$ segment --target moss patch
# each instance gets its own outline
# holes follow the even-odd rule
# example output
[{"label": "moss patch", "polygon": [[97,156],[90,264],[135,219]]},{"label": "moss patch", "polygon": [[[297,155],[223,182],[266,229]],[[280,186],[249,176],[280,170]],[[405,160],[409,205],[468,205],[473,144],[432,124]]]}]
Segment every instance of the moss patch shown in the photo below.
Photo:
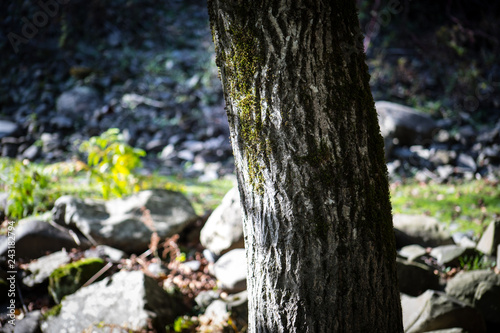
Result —
[{"label": "moss patch", "polygon": [[[49,276],[49,291],[56,303],[60,303],[63,297],[73,293],[76,291],[101,269],[104,267],[105,263],[101,258],[90,258],[86,259],[82,259],[76,262],[68,264],[57,269]],[[102,279],[103,275],[99,278]]]},{"label": "moss patch", "polygon": [[62,304],[58,304],[56,305],[43,314],[42,319],[44,321],[51,317],[56,316],[58,316],[62,308]]},{"label": "moss patch", "polygon": [[264,179],[262,173],[262,166],[259,161],[261,154],[265,152],[265,142],[261,136],[263,126],[262,121],[260,99],[258,95],[258,88],[255,84],[258,67],[262,57],[259,56],[257,39],[252,33],[250,29],[241,27],[232,27],[228,32],[234,42],[233,46],[229,52],[225,54],[226,62],[226,74],[228,81],[229,87],[226,87],[237,108],[238,128],[242,139],[245,158],[248,164],[248,170],[250,181],[254,190],[258,193],[262,193]]}]

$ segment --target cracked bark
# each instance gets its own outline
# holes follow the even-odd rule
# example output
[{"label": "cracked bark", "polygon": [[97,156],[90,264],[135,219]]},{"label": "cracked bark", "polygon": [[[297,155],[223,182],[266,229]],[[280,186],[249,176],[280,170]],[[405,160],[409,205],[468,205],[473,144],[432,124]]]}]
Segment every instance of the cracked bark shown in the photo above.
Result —
[{"label": "cracked bark", "polygon": [[383,145],[369,84],[369,77],[362,48],[355,1],[285,0],[264,1],[208,0],[211,25],[225,98],[244,218],[245,243],[248,261],[249,323],[251,332],[402,332],[401,310],[396,278],[395,247]]}]

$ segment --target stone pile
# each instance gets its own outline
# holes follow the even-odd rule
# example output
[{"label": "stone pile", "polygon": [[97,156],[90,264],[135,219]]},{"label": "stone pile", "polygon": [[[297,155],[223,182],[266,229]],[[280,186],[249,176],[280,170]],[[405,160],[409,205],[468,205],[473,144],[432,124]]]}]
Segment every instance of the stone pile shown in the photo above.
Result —
[{"label": "stone pile", "polygon": [[391,102],[379,101],[376,105],[382,134],[384,138],[390,178],[394,180],[414,177],[420,181],[434,180],[441,183],[452,177],[470,179],[486,178],[495,181],[500,179],[500,118],[495,123],[478,126],[468,118],[453,121],[448,119],[434,120],[428,115],[411,108]]},{"label": "stone pile", "polygon": [[[63,197],[58,200],[52,213],[46,216],[46,221],[29,219],[20,222],[16,230],[19,248],[19,257],[36,260],[24,266],[20,273],[22,289],[50,292],[56,305],[48,315],[33,311],[20,321],[21,325],[40,325],[43,332],[67,331],[78,332],[86,329],[101,332],[114,328],[137,330],[153,328],[160,333],[176,319],[189,311],[179,294],[170,288],[171,284],[158,285],[158,278],[164,282],[168,269],[160,262],[150,262],[146,270],[132,270],[124,268],[142,251],[147,251],[154,229],[165,238],[181,232],[188,227],[195,217],[189,202],[178,193],[169,191],[144,191],[125,199],[102,202]],[[445,329],[451,332],[497,332],[500,328],[500,274],[492,268],[500,258],[500,221],[493,221],[477,243],[466,234],[449,235],[438,220],[427,216],[395,215],[394,220],[396,242],[398,249],[397,263],[405,332],[426,332]],[[247,304],[246,283],[246,264],[238,190],[232,188],[198,234],[210,271],[217,281],[217,291],[200,291],[194,300],[199,314],[197,321],[221,328],[228,324],[229,319],[241,327],[246,325]],[[199,272],[201,265],[199,258],[180,263],[178,267],[185,272]],[[150,222],[141,221],[141,205],[150,210]],[[6,239],[0,239],[0,257],[6,253]],[[76,258],[72,248],[88,249]],[[93,284],[86,283],[90,276]]]}]

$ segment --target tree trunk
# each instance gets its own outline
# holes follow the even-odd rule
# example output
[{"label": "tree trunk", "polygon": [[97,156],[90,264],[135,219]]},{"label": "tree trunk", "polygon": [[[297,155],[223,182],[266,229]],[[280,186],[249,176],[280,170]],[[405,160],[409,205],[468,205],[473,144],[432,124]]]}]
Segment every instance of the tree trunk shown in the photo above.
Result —
[{"label": "tree trunk", "polygon": [[395,245],[382,140],[369,84],[369,76],[362,47],[362,39],[354,0],[315,0],[275,1],[208,0],[211,25],[225,98],[244,217],[245,241],[248,265],[249,325],[252,332],[402,332],[400,301],[396,276]]}]

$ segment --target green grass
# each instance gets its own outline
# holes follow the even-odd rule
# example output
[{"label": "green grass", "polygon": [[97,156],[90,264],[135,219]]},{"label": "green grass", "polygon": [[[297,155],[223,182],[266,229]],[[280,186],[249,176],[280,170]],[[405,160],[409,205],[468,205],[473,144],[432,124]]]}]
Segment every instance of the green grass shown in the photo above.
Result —
[{"label": "green grass", "polygon": [[[403,184],[391,184],[391,190],[393,213],[418,214],[423,214],[431,216],[448,225],[452,223],[457,225],[459,231],[473,230],[478,237],[492,220],[500,218],[500,187],[497,183],[475,180],[475,181],[444,184],[410,182]],[[35,187],[36,194],[30,208],[31,212],[42,213],[51,209],[55,200],[62,195],[71,195],[82,198],[102,199],[102,192],[99,184],[90,182],[87,173],[79,161],[71,161],[47,165],[32,163],[23,167],[21,172],[25,172],[31,174],[35,171],[47,179],[45,187]],[[229,179],[221,179],[208,182],[200,182],[195,179],[189,179],[173,176],[164,176],[154,173],[140,177],[141,189],[162,188],[180,191],[189,199],[198,215],[203,215],[212,210],[219,205],[225,193],[235,185],[234,181]],[[3,175],[0,179],[0,190],[9,191],[9,172],[14,166],[22,163],[11,159],[0,158],[0,170]]]},{"label": "green grass", "polygon": [[493,183],[482,180],[477,180],[466,182],[456,182],[448,184],[438,184],[434,183],[422,184],[414,182],[406,184],[391,184],[391,199],[393,207],[393,213],[418,214],[425,214],[436,218],[440,221],[449,225],[453,223],[458,226],[458,231],[462,231],[473,230],[476,235],[480,235],[492,220],[500,217],[500,188],[497,183]]},{"label": "green grass", "polygon": [[[45,179],[45,186],[38,186],[34,177],[28,178],[31,185],[26,187],[30,190],[23,194],[24,186],[20,189],[24,202],[20,203],[26,208],[26,215],[43,213],[51,209],[56,199],[64,195],[71,195],[82,198],[102,199],[102,191],[99,183],[91,182],[84,168],[84,163],[79,161],[62,162],[48,165],[32,163],[22,166],[22,162],[12,159],[0,158],[0,172],[2,176],[0,180],[0,191],[11,192],[14,188],[13,169],[23,179],[35,172]],[[140,176],[140,189],[169,189],[178,191],[186,195],[198,215],[203,215],[212,210],[219,205],[225,193],[235,185],[235,181],[228,179],[220,179],[207,182],[200,182],[196,180],[173,176],[163,176],[156,173]]]},{"label": "green grass", "polygon": [[[230,189],[236,185],[236,182],[227,178],[219,179],[207,182],[201,182],[195,179],[172,176],[164,176],[153,174],[146,177],[146,183],[158,184],[155,188],[163,188],[175,190],[182,192],[191,202],[197,215],[202,215],[216,208],[221,202],[223,197]],[[151,186],[146,186],[146,188],[151,188]]]}]

